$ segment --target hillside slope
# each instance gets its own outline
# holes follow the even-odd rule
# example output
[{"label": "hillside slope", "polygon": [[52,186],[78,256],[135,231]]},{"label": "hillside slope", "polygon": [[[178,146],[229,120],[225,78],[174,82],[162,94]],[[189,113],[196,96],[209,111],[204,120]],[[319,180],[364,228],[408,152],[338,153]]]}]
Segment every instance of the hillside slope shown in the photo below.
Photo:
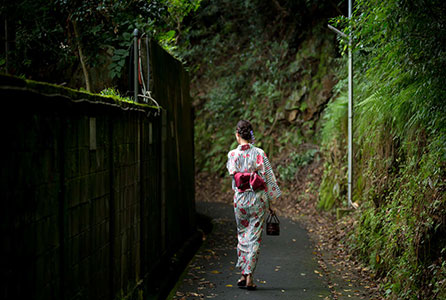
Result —
[{"label": "hillside slope", "polygon": [[[224,166],[227,151],[235,145],[233,134],[236,122],[243,118],[251,120],[254,126],[257,144],[265,149],[269,155],[274,157],[277,165],[301,164],[302,157],[294,157],[292,161],[283,161],[291,152],[304,154],[303,161],[310,162],[317,151],[307,149],[314,149],[315,139],[321,113],[333,95],[332,89],[337,81],[335,71],[339,58],[335,35],[327,29],[328,18],[339,13],[332,5],[307,5],[304,0],[300,5],[294,4],[284,7],[271,4],[271,7],[259,2],[222,1],[202,2],[197,18],[191,19],[190,30],[183,35],[183,41],[187,41],[186,50],[181,55],[190,67],[192,78],[191,94],[195,100],[196,118],[196,148],[197,170],[225,174]],[[288,172],[290,178],[294,175]]]},{"label": "hillside slope", "polygon": [[[375,270],[389,299],[446,299],[446,107],[444,103],[446,92],[445,60],[444,47],[446,40],[446,3],[442,1],[392,1],[362,0],[356,2],[356,10],[353,21],[355,46],[355,80],[354,163],[354,200],[361,206],[354,216],[357,222],[348,242],[352,250]],[[327,207],[340,204],[345,199],[346,171],[340,167],[346,164],[345,146],[346,91],[328,105],[322,136],[322,143],[327,161],[320,190],[320,203]],[[339,19],[341,24],[347,20]]]}]

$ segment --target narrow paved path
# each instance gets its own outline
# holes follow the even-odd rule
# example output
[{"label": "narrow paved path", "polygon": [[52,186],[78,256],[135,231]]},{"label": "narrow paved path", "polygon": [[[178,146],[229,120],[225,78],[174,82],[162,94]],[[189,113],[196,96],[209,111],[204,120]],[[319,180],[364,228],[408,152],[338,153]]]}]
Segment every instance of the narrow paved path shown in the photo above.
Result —
[{"label": "narrow paved path", "polygon": [[297,299],[301,300],[330,299],[330,291],[324,282],[318,270],[318,265],[314,258],[313,249],[306,232],[299,224],[281,217],[281,236],[267,236],[264,232],[260,253],[258,266],[254,276],[258,289],[254,291],[237,288],[236,283],[241,273],[235,268],[236,258],[236,229],[232,205],[206,202],[208,203],[197,203],[197,211],[213,219],[214,229],[192,261],[178,283],[173,299],[232,299],[236,298],[261,300],[262,299]]}]

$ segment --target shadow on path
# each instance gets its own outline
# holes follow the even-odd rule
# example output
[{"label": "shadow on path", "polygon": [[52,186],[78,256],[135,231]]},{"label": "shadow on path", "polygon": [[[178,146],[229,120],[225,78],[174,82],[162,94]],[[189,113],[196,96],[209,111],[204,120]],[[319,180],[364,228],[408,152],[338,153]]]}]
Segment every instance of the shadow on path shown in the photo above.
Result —
[{"label": "shadow on path", "polygon": [[213,231],[208,235],[206,240],[187,268],[177,285],[173,299],[231,299],[235,298],[252,299],[297,299],[301,300],[330,299],[330,291],[321,277],[313,253],[313,247],[305,230],[298,223],[281,217],[281,236],[268,236],[264,233],[260,251],[259,262],[254,276],[258,289],[254,291],[248,291],[237,287],[236,283],[241,273],[235,268],[236,258],[236,227],[234,217],[233,208],[230,204],[197,202],[197,212],[213,218]]}]

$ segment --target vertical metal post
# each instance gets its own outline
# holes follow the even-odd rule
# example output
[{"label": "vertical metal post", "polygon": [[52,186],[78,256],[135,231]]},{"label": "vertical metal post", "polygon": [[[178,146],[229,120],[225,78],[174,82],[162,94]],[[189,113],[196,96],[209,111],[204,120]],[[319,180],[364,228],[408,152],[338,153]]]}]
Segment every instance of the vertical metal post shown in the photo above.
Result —
[{"label": "vertical metal post", "polygon": [[138,34],[138,29],[134,29],[133,33],[134,41],[134,100],[135,102],[139,102],[138,99],[138,88],[139,90],[138,83],[138,57],[139,59],[138,52],[138,38],[139,32]]},{"label": "vertical metal post", "polygon": [[147,63],[147,90],[150,91],[150,60],[149,56],[150,52],[149,45],[149,38],[146,34],[145,44],[146,44]]},{"label": "vertical metal post", "polygon": [[168,177],[167,170],[167,166],[166,162],[167,158],[166,151],[167,153],[167,111],[163,109],[161,116],[161,176],[161,241],[161,246],[162,254],[166,249],[167,245],[166,224],[166,205],[167,193],[166,184]]},{"label": "vertical metal post", "polygon": [[349,0],[349,7],[348,16],[350,24],[349,40],[348,53],[348,72],[349,70],[348,79],[348,133],[348,207],[351,208],[352,206],[352,189],[353,167],[353,145],[352,140],[353,131],[352,133],[353,113],[353,69],[352,46],[352,26],[351,22],[352,14],[352,0]]}]

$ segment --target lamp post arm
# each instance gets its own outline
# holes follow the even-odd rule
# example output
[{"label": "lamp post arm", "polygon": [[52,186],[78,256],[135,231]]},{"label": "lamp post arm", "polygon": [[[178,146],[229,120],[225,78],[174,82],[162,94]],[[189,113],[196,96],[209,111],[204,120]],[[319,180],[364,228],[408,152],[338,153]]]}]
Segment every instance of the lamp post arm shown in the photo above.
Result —
[{"label": "lamp post arm", "polygon": [[329,24],[328,23],[328,28],[330,29],[339,35],[344,38],[348,38],[348,36],[343,32],[333,26]]}]

